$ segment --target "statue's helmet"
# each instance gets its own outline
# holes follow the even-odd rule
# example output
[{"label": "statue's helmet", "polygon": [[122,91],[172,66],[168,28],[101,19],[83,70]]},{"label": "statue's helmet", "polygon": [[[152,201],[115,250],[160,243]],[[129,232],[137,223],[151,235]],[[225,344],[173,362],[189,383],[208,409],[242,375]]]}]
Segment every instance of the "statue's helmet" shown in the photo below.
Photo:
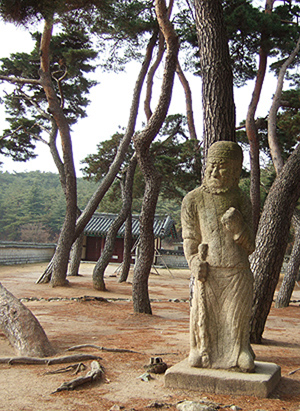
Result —
[{"label": "statue's helmet", "polygon": [[[226,190],[232,187],[238,186],[240,176],[242,169],[243,155],[241,147],[237,143],[229,141],[218,141],[211,145],[208,151],[207,158],[207,165],[204,180],[204,184],[209,187],[210,190],[215,190],[221,192],[225,189]],[[215,179],[212,173],[212,165],[215,163],[223,163],[227,172],[221,176],[219,174],[219,178]]]},{"label": "statue's helmet", "polygon": [[223,160],[227,161],[228,160],[233,161],[241,167],[242,167],[243,157],[243,153],[241,148],[237,143],[229,141],[218,141],[211,145],[209,149],[208,148],[208,153],[207,157],[209,161],[218,160]]}]

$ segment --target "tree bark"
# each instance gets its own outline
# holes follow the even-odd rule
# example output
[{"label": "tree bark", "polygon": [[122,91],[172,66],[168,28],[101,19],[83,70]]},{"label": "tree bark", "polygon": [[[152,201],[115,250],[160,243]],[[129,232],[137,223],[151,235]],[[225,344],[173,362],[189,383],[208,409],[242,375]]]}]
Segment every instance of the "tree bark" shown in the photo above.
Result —
[{"label": "tree bark", "polygon": [[126,282],[129,274],[131,262],[131,253],[133,240],[132,233],[132,218],[131,209],[126,219],[125,228],[124,245],[123,258],[122,271],[118,281],[119,283]]},{"label": "tree bark", "polygon": [[259,66],[256,78],[255,86],[252,94],[252,98],[248,110],[246,120],[246,132],[250,147],[250,167],[251,171],[250,180],[250,196],[252,205],[253,225],[254,234],[257,230],[260,216],[260,170],[259,147],[259,142],[255,120],[255,115],[261,92],[263,81],[264,81],[267,64],[267,53],[261,48],[259,55]]},{"label": "tree bark", "polygon": [[294,50],[281,66],[278,77],[276,90],[274,96],[272,100],[272,104],[270,109],[268,123],[268,142],[270,150],[273,163],[275,169],[277,174],[281,172],[284,162],[282,155],[281,150],[277,136],[277,116],[278,110],[280,106],[283,86],[284,80],[285,75],[288,68],[298,53],[300,48],[300,36]]},{"label": "tree bark", "polygon": [[178,60],[176,68],[176,72],[183,88],[184,89],[186,104],[186,109],[187,121],[190,137],[190,139],[194,139],[198,141],[195,126],[193,111],[192,96],[191,90],[188,82],[184,74]]},{"label": "tree bark", "polygon": [[215,141],[225,140],[232,141],[236,141],[235,130],[235,108],[233,94],[233,76],[230,59],[226,31],[223,17],[222,0],[195,0],[196,19],[196,23],[200,55],[200,66],[202,82],[202,101],[204,121],[204,134],[203,173],[205,169],[205,161],[208,149]]},{"label": "tree bark", "polygon": [[[102,199],[114,180],[118,172],[123,161],[132,137],[134,133],[140,98],[140,95],[147,71],[151,61],[153,49],[155,45],[157,37],[157,32],[151,38],[148,44],[145,57],[137,80],[135,85],[129,119],[126,132],[118,148],[118,150],[114,160],[107,174],[101,182],[89,201],[84,210],[78,218],[76,223],[74,235],[72,239],[72,244],[83,231],[88,222],[97,208]],[[57,258],[57,249],[47,268],[41,277],[37,281],[37,283],[46,283],[50,281],[55,262]],[[66,256],[69,260],[70,249]],[[61,170],[62,168],[58,161]]]},{"label": "tree bark", "polygon": [[11,344],[17,351],[19,356],[42,357],[46,357],[54,354],[55,353],[43,329],[38,321],[31,311],[15,297],[0,283],[0,325],[1,329]]},{"label": "tree bark", "polygon": [[293,247],[286,270],[286,272],[275,302],[275,308],[279,308],[288,307],[290,302],[291,297],[296,283],[299,272],[300,262],[300,216],[298,210],[295,210],[292,221],[295,229],[294,239],[294,243]]},{"label": "tree bark", "polygon": [[[260,216],[260,171],[259,148],[259,142],[255,120],[255,115],[258,103],[260,99],[261,92],[266,72],[269,49],[266,45],[268,39],[265,34],[261,34],[261,46],[259,52],[259,64],[254,89],[252,95],[251,101],[249,105],[246,120],[246,132],[250,147],[250,167],[251,171],[250,182],[250,196],[252,205],[253,225],[254,234],[257,230]],[[266,14],[272,14],[274,0],[266,0],[265,9]]]},{"label": "tree bark", "polygon": [[300,145],[298,145],[275,180],[267,197],[260,220],[256,240],[256,249],[251,258],[251,268],[254,274],[254,300],[251,324],[251,342],[260,344],[268,314],[270,310],[284,257],[290,225],[293,213],[300,195]]},{"label": "tree bark", "polygon": [[145,180],[145,191],[143,199],[143,204],[140,216],[140,230],[139,257],[135,266],[132,287],[133,302],[134,312],[141,313],[152,314],[148,290],[148,280],[154,256],[154,238],[153,227],[156,205],[160,189],[161,177],[155,168],[151,163],[151,157],[148,162],[145,157],[140,164],[143,163],[141,167]]},{"label": "tree bark", "polygon": [[152,115],[151,104],[152,93],[153,85],[153,79],[156,72],[162,60],[165,51],[164,44],[164,38],[163,34],[159,31],[158,38],[158,49],[155,61],[154,62],[150,68],[147,75],[146,94],[144,102],[144,111],[148,122]]},{"label": "tree bark", "polygon": [[84,238],[84,233],[82,232],[79,237],[75,240],[71,249],[70,261],[68,275],[71,276],[78,276],[80,264],[81,262],[82,253]]},{"label": "tree bark", "polygon": [[59,238],[53,262],[51,281],[51,286],[62,286],[67,284],[66,276],[70,250],[73,242],[75,228],[77,203],[76,178],[74,165],[70,132],[68,123],[54,89],[51,77],[49,60],[50,54],[50,43],[52,35],[53,22],[45,20],[43,33],[41,38],[40,53],[41,57],[40,62],[40,81],[45,93],[48,103],[48,109],[54,119],[60,134],[62,147],[64,169],[66,186],[65,185],[66,207],[66,215]]},{"label": "tree bark", "polygon": [[102,180],[98,187],[86,206],[81,215],[77,220],[74,240],[81,233],[97,208],[100,202],[114,180],[116,175],[118,172],[123,161],[132,137],[134,133],[139,106],[140,97],[143,84],[151,61],[153,49],[155,47],[157,36],[155,32],[149,41],[143,63],[135,85],[128,123],[125,134],[118,148],[118,150],[113,162],[111,165],[107,174]]},{"label": "tree bark", "polygon": [[[296,47],[282,65],[279,72],[276,90],[272,102],[269,114],[268,125],[268,139],[272,160],[277,174],[279,174],[283,168],[284,162],[282,155],[281,150],[277,136],[277,114],[281,103],[281,99],[284,79],[287,69],[290,65],[299,51],[300,45],[300,39],[299,37]],[[289,303],[295,284],[298,273],[300,262],[299,238],[300,236],[300,219],[299,212],[295,209],[292,221],[295,231],[295,240],[286,273],[275,304],[276,308],[283,307],[287,307]]]},{"label": "tree bark", "polygon": [[117,217],[112,224],[107,234],[103,251],[93,270],[93,285],[95,289],[102,291],[106,290],[104,279],[104,274],[105,270],[108,265],[111,258],[113,254],[115,243],[116,238],[118,231],[127,218],[131,209],[132,201],[132,193],[135,169],[136,169],[137,161],[135,154],[132,158],[126,171],[124,187],[123,185],[122,190],[122,207]]},{"label": "tree bark", "polygon": [[155,9],[158,22],[165,39],[167,47],[165,66],[161,91],[158,104],[147,125],[143,131],[134,137],[134,141],[138,162],[144,177],[145,183],[145,190],[140,218],[140,254],[135,267],[132,288],[134,312],[152,314],[149,297],[148,288],[148,280],[154,256],[154,240],[153,227],[155,210],[160,187],[161,177],[155,168],[149,150],[150,146],[160,129],[167,114],[171,98],[179,48],[177,36],[168,18],[166,5],[164,0],[155,0]]}]

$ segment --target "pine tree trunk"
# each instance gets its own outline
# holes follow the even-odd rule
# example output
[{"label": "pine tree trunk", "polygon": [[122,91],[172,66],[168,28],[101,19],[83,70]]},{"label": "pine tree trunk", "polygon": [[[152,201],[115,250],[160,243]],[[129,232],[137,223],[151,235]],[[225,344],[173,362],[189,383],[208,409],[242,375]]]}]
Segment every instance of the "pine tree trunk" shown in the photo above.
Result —
[{"label": "pine tree trunk", "polygon": [[123,258],[122,271],[118,281],[119,283],[126,282],[129,274],[131,262],[131,254],[133,238],[132,235],[132,220],[131,209],[127,217],[125,227],[124,245]]},{"label": "pine tree trunk", "polygon": [[205,161],[207,154],[207,149],[216,141],[225,140],[232,141],[236,141],[235,130],[235,108],[233,94],[233,79],[226,32],[223,16],[222,0],[195,0],[197,34],[198,38],[200,59],[200,65],[202,84],[202,101],[204,121],[204,151],[203,156]]},{"label": "pine tree trunk", "polygon": [[57,96],[52,82],[49,63],[50,59],[50,43],[52,36],[53,21],[49,20],[45,20],[43,32],[40,45],[40,81],[45,93],[49,107],[48,110],[53,117],[61,137],[65,180],[66,214],[58,242],[53,261],[51,280],[51,286],[62,286],[67,284],[66,277],[70,251],[73,242],[75,229],[77,204],[76,179],[73,157],[72,146],[69,125]]},{"label": "pine tree trunk", "polygon": [[260,220],[256,240],[256,249],[251,258],[251,268],[254,274],[254,300],[251,324],[251,341],[254,343],[260,343],[266,322],[272,303],[275,290],[280,273],[285,253],[292,216],[300,194],[300,145],[298,145],[275,180],[267,197]]},{"label": "pine tree trunk", "polygon": [[73,241],[76,219],[76,204],[74,204],[72,208],[70,203],[69,206],[67,204],[66,214],[56,249],[55,253],[55,257],[53,261],[53,265],[51,278],[50,283],[52,287],[60,286],[64,286],[68,285],[68,280],[66,279],[68,267],[70,253]]},{"label": "pine tree trunk", "polygon": [[[259,148],[259,142],[257,130],[255,122],[255,116],[258,104],[260,99],[262,87],[264,82],[267,65],[267,61],[269,52],[269,46],[268,41],[270,36],[264,33],[261,36],[261,44],[259,52],[259,64],[254,89],[252,95],[251,101],[249,105],[246,120],[246,130],[247,136],[250,146],[250,167],[251,169],[250,194],[252,206],[253,224],[254,233],[256,234],[260,216],[260,171]],[[265,9],[265,14],[271,14],[272,12],[274,0],[266,0]]]},{"label": "pine tree trunk", "polygon": [[43,329],[38,321],[31,311],[15,297],[0,283],[0,328],[8,339],[10,343],[17,351],[19,356],[42,357],[46,357],[54,354],[55,353]]},{"label": "pine tree trunk", "polygon": [[[280,173],[284,165],[284,160],[282,156],[281,149],[277,136],[277,114],[281,104],[282,92],[285,75],[288,68],[292,63],[299,51],[300,47],[300,36],[297,43],[293,51],[281,66],[278,76],[276,90],[274,95],[269,113],[268,126],[268,139],[270,151],[272,158],[273,164],[277,174]],[[292,294],[295,283],[300,261],[299,241],[300,219],[297,210],[295,210],[293,218],[295,229],[295,240],[292,254],[291,255],[287,271],[275,305],[276,307],[284,306],[288,306],[290,298]]]},{"label": "pine tree trunk", "polygon": [[153,227],[155,210],[160,187],[161,177],[158,173],[153,164],[153,160],[149,151],[151,143],[157,135],[166,117],[169,107],[171,98],[179,48],[178,39],[173,27],[169,20],[165,0],[155,0],[155,9],[158,22],[166,42],[167,49],[163,79],[159,101],[152,115],[143,131],[135,135],[134,142],[138,162],[144,177],[145,183],[145,190],[140,218],[140,254],[134,270],[132,289],[134,311],[138,313],[152,314],[148,291],[148,280],[154,256],[154,240]]},{"label": "pine tree trunk", "polygon": [[130,112],[129,118],[125,134],[119,145],[116,155],[113,162],[110,167],[108,172],[101,182],[78,219],[76,224],[75,235],[75,239],[81,233],[97,208],[100,202],[111,185],[119,171],[120,167],[123,162],[133,135],[135,131],[136,120],[137,118],[140,100],[141,91],[143,86],[146,74],[150,64],[157,37],[157,32],[155,32],[149,41],[147,47],[144,60],[135,85]]},{"label": "pine tree trunk", "polygon": [[178,61],[177,63],[176,72],[183,88],[184,89],[186,104],[186,113],[188,128],[190,136],[190,139],[198,140],[196,131],[195,126],[193,110],[192,97],[191,89],[190,88],[189,83],[186,78],[184,73],[181,68],[181,67]]},{"label": "pine tree trunk", "polygon": [[149,163],[147,165],[144,157],[144,168],[143,175],[146,167],[148,169],[147,176],[145,179],[145,190],[142,209],[140,216],[140,242],[139,257],[135,266],[132,287],[133,302],[134,312],[141,313],[152,314],[148,290],[148,281],[154,257],[154,237],[153,228],[155,212],[158,197],[160,188],[161,178],[157,171],[152,164],[152,158],[148,159]]},{"label": "pine tree trunk", "polygon": [[71,276],[78,276],[79,272],[79,269],[81,261],[82,253],[84,238],[84,234],[83,231],[73,244],[71,251],[69,268],[68,275]]},{"label": "pine tree trunk", "polygon": [[135,168],[136,170],[137,160],[135,154],[132,158],[126,171],[125,179],[125,183],[121,182],[122,192],[122,207],[117,217],[112,224],[108,232],[106,237],[104,249],[101,255],[94,268],[93,273],[93,285],[95,289],[102,291],[106,290],[104,279],[104,274],[105,270],[108,265],[113,253],[117,234],[120,228],[127,218],[130,212],[132,203],[132,194],[134,178]]},{"label": "pine tree trunk", "polygon": [[[157,36],[157,31],[149,41],[143,63],[135,85],[127,128],[124,136],[118,148],[117,153],[111,166],[107,174],[101,182],[89,201],[76,223],[75,232],[72,241],[73,243],[83,231],[86,225],[96,210],[100,202],[111,185],[115,178],[125,157],[130,142],[135,130],[135,126],[138,112],[141,90],[151,61],[153,49],[155,45]],[[55,253],[50,263],[45,272],[37,281],[37,283],[42,283],[49,282],[51,277],[54,264],[57,258],[57,250]],[[66,279],[62,282],[66,283]]]},{"label": "pine tree trunk", "polygon": [[298,214],[296,218],[295,213],[294,214],[292,221],[295,233],[294,236],[294,242],[292,251],[290,256],[285,275],[276,299],[275,303],[275,307],[278,308],[288,307],[290,302],[290,301],[299,272],[300,262],[300,219]]}]

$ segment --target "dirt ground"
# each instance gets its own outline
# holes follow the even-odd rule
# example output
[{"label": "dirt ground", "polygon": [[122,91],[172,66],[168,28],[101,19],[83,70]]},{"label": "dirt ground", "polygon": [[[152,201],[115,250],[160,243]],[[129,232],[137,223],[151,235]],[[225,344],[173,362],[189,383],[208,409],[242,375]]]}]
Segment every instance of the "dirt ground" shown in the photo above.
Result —
[{"label": "dirt ground", "polygon": [[[282,379],[278,386],[268,399],[261,399],[253,397],[212,395],[198,392],[168,389],[164,387],[164,375],[152,374],[153,379],[146,382],[138,378],[145,372],[144,365],[149,363],[150,357],[159,356],[170,366],[184,359],[188,355],[189,341],[188,335],[189,321],[188,290],[189,276],[188,270],[159,270],[159,276],[154,270],[149,279],[149,286],[153,315],[133,315],[130,278],[128,283],[118,284],[116,276],[116,266],[110,264],[106,273],[107,292],[100,292],[93,289],[91,276],[93,264],[82,263],[79,277],[69,277],[70,287],[52,288],[48,285],[36,285],[35,282],[44,269],[45,264],[36,264],[17,266],[0,266],[0,280],[5,287],[24,302],[33,312],[44,328],[58,355],[66,355],[65,350],[72,346],[82,344],[92,344],[108,348],[119,348],[133,350],[139,353],[123,353],[99,351],[94,348],[79,349],[75,353],[87,353],[101,356],[100,364],[105,368],[105,375],[101,382],[90,384],[72,391],[64,391],[52,394],[64,381],[69,381],[75,377],[71,373],[55,374],[45,374],[50,370],[55,370],[63,366],[31,365],[0,365],[0,410],[11,411],[69,410],[76,411],[98,411],[114,409],[132,410],[163,409],[175,410],[178,402],[185,399],[196,401],[213,401],[228,410],[233,405],[247,411],[278,411],[283,410],[300,411],[300,370],[289,376],[289,372],[300,368],[300,309],[299,302],[295,301],[286,309],[272,309],[265,329],[263,345],[253,345],[258,361],[276,362],[282,368]],[[0,333],[0,357],[15,357],[15,351],[10,347],[4,335]],[[292,300],[300,300],[300,287],[295,290]],[[89,366],[91,361],[84,361],[85,365]],[[103,301],[93,297],[104,297]]]}]

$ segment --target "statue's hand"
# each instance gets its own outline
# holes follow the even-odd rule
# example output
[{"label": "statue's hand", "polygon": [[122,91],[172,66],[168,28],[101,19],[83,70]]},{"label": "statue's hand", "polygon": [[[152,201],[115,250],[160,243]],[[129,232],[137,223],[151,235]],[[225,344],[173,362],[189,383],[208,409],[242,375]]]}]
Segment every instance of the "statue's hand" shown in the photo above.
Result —
[{"label": "statue's hand", "polygon": [[245,228],[245,224],[242,215],[239,210],[233,207],[230,207],[224,214],[221,219],[221,221],[224,227],[234,235],[238,235],[243,232]]},{"label": "statue's hand", "polygon": [[208,271],[208,263],[204,261],[200,260],[200,259],[197,255],[195,256],[194,256],[191,262],[191,267],[190,267],[192,275],[198,280],[202,282],[205,282],[207,277]]}]

